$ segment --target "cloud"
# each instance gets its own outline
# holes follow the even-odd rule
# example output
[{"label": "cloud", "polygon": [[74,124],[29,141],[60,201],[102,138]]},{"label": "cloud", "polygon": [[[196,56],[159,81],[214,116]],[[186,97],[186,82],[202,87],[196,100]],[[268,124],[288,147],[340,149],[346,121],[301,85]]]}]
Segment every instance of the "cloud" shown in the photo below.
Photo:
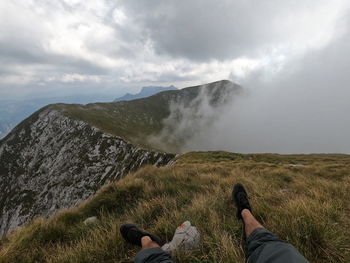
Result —
[{"label": "cloud", "polygon": [[[286,63],[283,69],[273,76],[262,69],[245,80],[245,93],[236,98],[233,103],[227,106],[217,118],[204,128],[202,127],[194,131],[190,137],[184,143],[181,151],[198,150],[224,150],[247,153],[264,152],[289,153],[350,153],[350,143],[349,139],[350,129],[349,115],[350,107],[349,99],[350,95],[348,70],[350,66],[350,51],[346,44],[350,41],[350,35],[346,31],[343,36],[333,42],[325,48],[311,52]],[[180,123],[185,123],[190,120],[183,119]],[[206,110],[201,114],[206,116]]]},{"label": "cloud", "polygon": [[[162,124],[163,128],[160,133],[152,135],[147,138],[148,142],[153,146],[164,151],[181,152],[187,146],[189,142],[193,141],[197,135],[202,133],[223,114],[226,108],[241,91],[240,87],[226,80],[203,85],[198,87],[193,87],[185,90],[173,98],[169,106],[170,113],[168,117],[164,119]],[[206,140],[211,138],[202,138]]]},{"label": "cloud", "polygon": [[65,74],[61,76],[57,78],[58,77],[51,77],[45,80],[48,81],[57,81],[66,83],[83,82],[93,82],[100,83],[102,79],[101,78],[100,76],[94,75],[73,74]]},{"label": "cloud", "polygon": [[[268,3],[260,1],[225,0],[220,2],[191,0],[181,3],[177,1],[147,1],[121,0],[117,1],[69,0],[54,1],[38,0],[24,1],[15,0],[0,2],[0,61],[4,70],[10,72],[1,82],[0,95],[20,93],[24,92],[42,94],[45,88],[50,89],[51,82],[46,83],[46,79],[53,79],[65,75],[88,75],[101,77],[100,84],[111,92],[117,92],[118,88],[129,87],[133,88],[156,83],[160,85],[174,84],[180,87],[231,77],[240,81],[247,75],[261,67],[278,69],[284,62],[313,50],[321,49],[342,33],[337,24],[348,8],[348,1],[342,0],[329,1],[323,0],[317,2],[310,0],[301,2],[272,0]],[[87,80],[83,83],[76,78],[76,91],[91,92]],[[67,87],[61,82],[56,83],[61,86],[61,93],[72,91],[71,87]]]},{"label": "cloud", "polygon": [[[8,72],[0,80],[0,98],[19,96],[43,96],[59,96],[71,93],[89,93],[94,92],[95,87],[92,89],[90,84],[85,80],[83,86],[80,78],[70,78],[70,83],[76,82],[75,88],[65,85],[66,81],[61,76],[71,76],[84,75],[86,80],[89,80],[93,83],[97,81],[95,75],[104,75],[107,80],[110,70],[106,65],[110,61],[104,57],[98,56],[98,52],[85,48],[86,39],[83,38],[83,33],[87,34],[92,32],[83,32],[84,28],[77,26],[79,20],[89,19],[87,15],[74,19],[75,13],[61,2],[31,1],[6,1],[0,3],[0,26],[1,30],[0,39],[0,62],[3,68],[2,72]],[[92,25],[97,21],[91,20]],[[52,81],[56,79],[56,84]],[[98,36],[99,41],[102,38]],[[117,77],[118,73],[113,75]],[[96,28],[101,32],[100,28]]]},{"label": "cloud", "polygon": [[154,46],[156,52],[174,57],[180,57],[198,61],[217,60],[228,60],[243,56],[259,56],[268,52],[303,52],[310,48],[318,48],[327,44],[336,32],[336,24],[338,19],[348,7],[346,1],[334,1],[330,2],[325,0],[317,1],[309,0],[301,2],[275,0],[267,2],[262,1],[224,0],[219,2],[211,1],[194,0],[181,3],[177,1],[152,1],[152,4],[131,0],[121,2],[135,23],[139,24],[143,34],[148,35]]}]

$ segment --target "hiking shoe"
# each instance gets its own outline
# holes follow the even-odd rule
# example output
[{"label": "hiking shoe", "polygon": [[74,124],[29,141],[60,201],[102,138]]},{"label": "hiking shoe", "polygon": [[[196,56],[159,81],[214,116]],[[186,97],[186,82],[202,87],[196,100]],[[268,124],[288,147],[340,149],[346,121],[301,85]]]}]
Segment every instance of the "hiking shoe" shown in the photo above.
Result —
[{"label": "hiking shoe", "polygon": [[243,186],[243,185],[238,183],[234,185],[232,193],[232,199],[235,204],[237,208],[237,215],[236,215],[238,219],[242,219],[242,217],[241,213],[243,209],[247,209],[252,212],[251,207],[248,198],[247,192],[245,190]]},{"label": "hiking shoe", "polygon": [[155,235],[144,232],[139,229],[136,225],[130,224],[124,224],[120,226],[120,231],[122,236],[127,242],[141,247],[142,246],[141,242],[141,238],[145,236],[149,236],[153,241],[160,245],[161,241],[159,237]]}]

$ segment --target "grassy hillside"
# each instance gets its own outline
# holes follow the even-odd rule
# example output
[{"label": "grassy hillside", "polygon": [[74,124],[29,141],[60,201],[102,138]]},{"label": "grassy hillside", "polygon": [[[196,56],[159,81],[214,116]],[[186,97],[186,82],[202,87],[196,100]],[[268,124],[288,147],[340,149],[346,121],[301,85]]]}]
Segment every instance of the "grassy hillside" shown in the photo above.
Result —
[{"label": "grassy hillside", "polygon": [[92,126],[96,127],[107,133],[121,137],[137,145],[147,148],[149,148],[149,146],[145,140],[145,136],[159,132],[162,127],[161,121],[169,115],[168,105],[162,97],[158,96],[153,96],[147,99],[140,99],[132,101],[105,103],[97,103],[85,105],[71,104],[57,104],[52,106],[59,110],[62,110],[64,114],[75,119],[82,120],[88,123]]},{"label": "grassy hillside", "polygon": [[[244,262],[244,251],[242,225],[235,218],[235,210],[230,201],[232,183],[240,182],[245,184],[250,194],[253,208],[257,218],[269,229],[285,240],[291,242],[312,262],[350,262],[350,203],[348,199],[350,192],[350,156],[342,155],[288,155],[284,156],[269,154],[245,155],[223,152],[199,152],[182,155],[173,166],[160,168],[148,166],[121,180],[104,187],[90,200],[77,207],[62,212],[47,220],[39,219],[4,238],[0,245],[0,262],[131,262],[137,249],[123,242],[118,229],[121,223],[132,222],[149,231],[156,233],[165,240],[171,239],[176,226],[186,220],[190,220],[201,232],[201,245],[198,250],[177,253],[174,257],[178,262]],[[82,222],[89,216],[97,216],[101,221],[95,225],[85,226]]]}]

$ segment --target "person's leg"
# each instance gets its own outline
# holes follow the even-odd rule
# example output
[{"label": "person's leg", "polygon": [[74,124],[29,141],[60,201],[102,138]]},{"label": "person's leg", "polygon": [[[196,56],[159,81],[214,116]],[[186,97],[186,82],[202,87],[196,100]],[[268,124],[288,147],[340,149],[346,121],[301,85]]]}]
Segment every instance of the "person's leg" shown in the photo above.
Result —
[{"label": "person's leg", "polygon": [[244,223],[244,225],[246,237],[249,237],[250,235],[255,229],[260,228],[264,228],[255,218],[252,214],[250,210],[247,209],[243,209],[241,213],[242,218]]},{"label": "person's leg", "polygon": [[304,263],[308,262],[293,246],[282,241],[269,231],[262,226],[255,218],[252,213],[252,209],[248,199],[247,193],[242,184],[236,184],[233,189],[232,196],[233,201],[237,208],[237,218],[242,220],[244,224],[244,227],[247,239],[247,245],[246,254],[249,263]]},{"label": "person's leg", "polygon": [[141,251],[136,254],[134,262],[137,263],[175,263],[171,259],[170,254],[164,251],[160,247],[161,240],[155,235],[147,233],[142,231],[133,224],[125,224],[120,226],[120,231],[122,236],[127,242],[141,247]]}]

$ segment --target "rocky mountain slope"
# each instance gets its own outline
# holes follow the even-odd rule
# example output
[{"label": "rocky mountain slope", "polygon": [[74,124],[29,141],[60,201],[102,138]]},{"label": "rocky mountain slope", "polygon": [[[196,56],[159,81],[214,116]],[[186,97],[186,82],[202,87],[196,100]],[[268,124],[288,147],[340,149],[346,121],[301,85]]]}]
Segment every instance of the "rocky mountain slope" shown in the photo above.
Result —
[{"label": "rocky mountain slope", "polygon": [[0,167],[1,176],[0,181],[0,204],[1,208],[0,233],[4,233],[24,223],[38,215],[48,215],[59,209],[74,205],[86,199],[104,184],[120,177],[146,164],[165,165],[175,156],[170,154],[148,151],[136,147],[121,138],[104,133],[82,121],[70,119],[49,106],[39,112],[14,130],[0,146],[0,154],[1,158]]},{"label": "rocky mountain slope", "polygon": [[9,134],[0,143],[0,235],[38,216],[47,216],[60,209],[72,206],[86,199],[98,190],[104,184],[117,179],[146,164],[159,166],[167,164],[174,158],[175,154],[155,151],[153,145],[148,142],[147,137],[152,134],[156,134],[162,130],[163,120],[167,118],[171,112],[170,105],[181,104],[194,108],[201,103],[197,100],[204,94],[214,108],[226,103],[229,97],[239,90],[239,86],[227,81],[221,81],[205,85],[187,88],[182,90],[166,91],[147,98],[126,102],[100,103],[84,105],[56,104],[47,106],[32,115],[21,123]]}]

